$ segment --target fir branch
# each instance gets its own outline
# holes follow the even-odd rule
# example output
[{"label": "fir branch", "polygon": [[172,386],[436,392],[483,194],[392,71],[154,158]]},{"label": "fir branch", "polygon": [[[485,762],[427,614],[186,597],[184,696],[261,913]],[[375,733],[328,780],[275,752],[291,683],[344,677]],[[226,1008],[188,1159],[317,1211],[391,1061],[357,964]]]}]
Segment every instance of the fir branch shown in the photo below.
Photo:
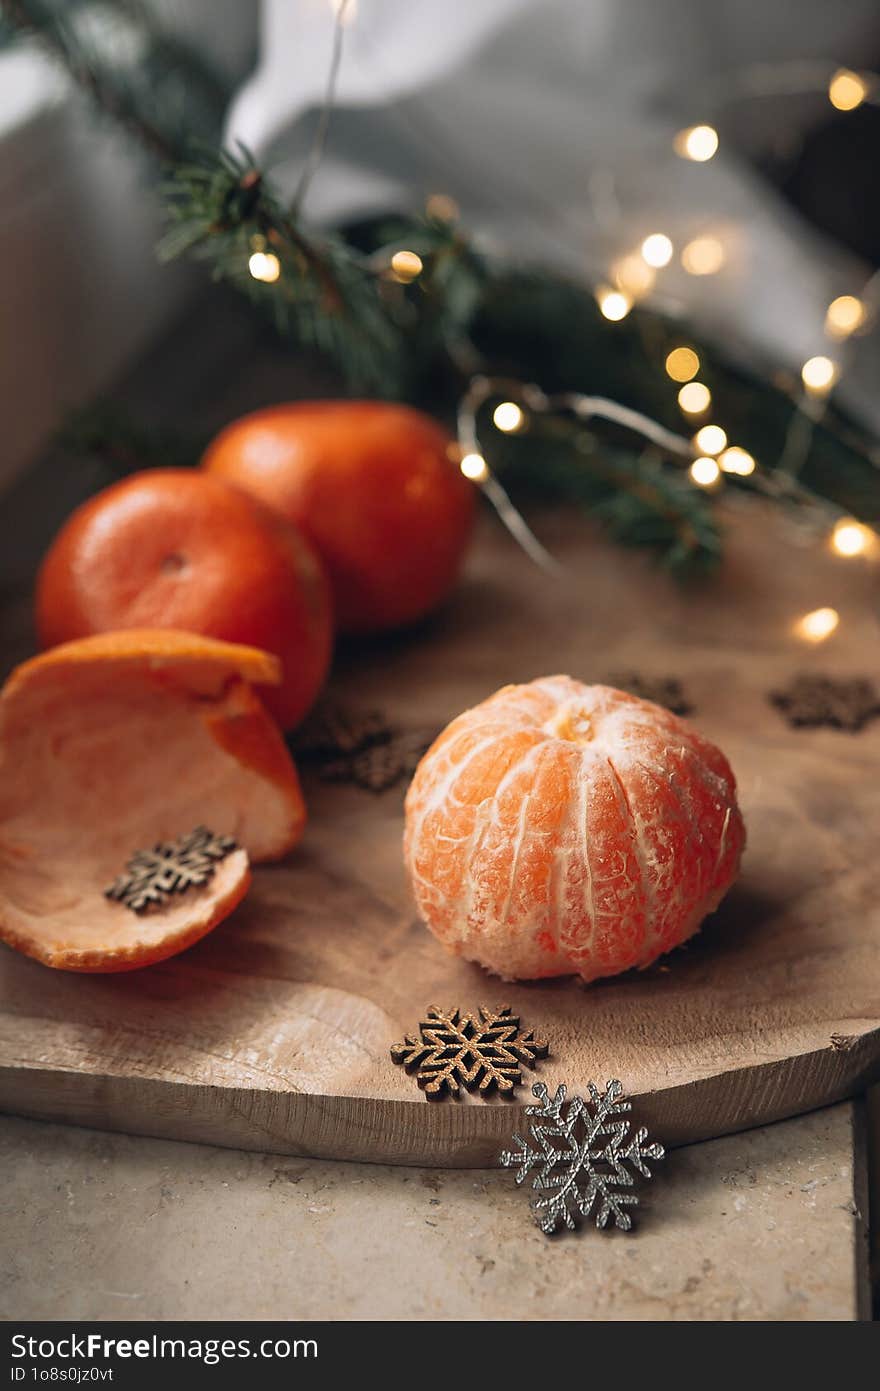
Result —
[{"label": "fir branch", "polygon": [[[286,208],[248,151],[205,152],[175,169],[165,188],[169,226],[158,247],[161,260],[187,255],[209,266],[213,279],[231,282],[269,316],[281,336],[322,352],[338,365],[350,386],[390,397],[410,393],[420,364],[464,336],[478,300],[483,266],[455,226],[430,219],[397,226],[398,238],[365,251],[339,235],[313,232]],[[389,274],[392,253],[404,245],[423,258],[423,271],[414,284],[404,287]],[[255,249],[271,252],[279,262],[279,276],[268,285],[253,277],[248,264]]]},{"label": "fir branch", "polygon": [[144,426],[110,400],[98,400],[69,414],[53,438],[53,444],[64,456],[89,462],[109,482],[140,470],[158,467],[180,468],[195,466],[208,440],[187,436],[175,430]]},{"label": "fir branch", "polygon": [[0,14],[19,34],[34,39],[71,77],[101,113],[110,118],[145,151],[165,164],[181,159],[192,137],[215,141],[219,137],[223,114],[230,95],[226,84],[193,48],[159,29],[151,12],[136,0],[120,0],[99,7],[81,0],[0,0]]},{"label": "fir branch", "polygon": [[[395,366],[403,355],[399,335],[381,300],[379,278],[361,265],[359,256],[338,236],[312,234],[287,212],[248,152],[203,153],[198,159],[177,167],[165,187],[170,226],[159,245],[160,259],[167,261],[186,254],[210,266],[212,278],[233,284],[269,315],[280,335],[318,350],[338,363],[351,384],[390,394],[395,390]],[[254,250],[265,249],[278,258],[280,274],[271,285],[254,278],[248,267]]]},{"label": "fir branch", "polygon": [[558,419],[527,435],[505,439],[503,457],[496,458],[494,466],[501,476],[528,499],[567,501],[580,505],[601,524],[616,543],[653,550],[664,565],[682,575],[714,568],[721,556],[721,534],[710,495],[692,486],[684,472],[664,464],[653,449],[636,454],[611,447],[570,420]]}]

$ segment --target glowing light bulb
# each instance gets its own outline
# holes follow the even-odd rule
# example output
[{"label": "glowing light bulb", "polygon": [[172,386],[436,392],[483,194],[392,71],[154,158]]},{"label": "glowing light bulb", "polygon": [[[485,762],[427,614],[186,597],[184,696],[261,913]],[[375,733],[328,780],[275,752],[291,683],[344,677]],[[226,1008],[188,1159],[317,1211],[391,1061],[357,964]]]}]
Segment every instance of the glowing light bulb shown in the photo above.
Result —
[{"label": "glowing light bulb", "polygon": [[804,640],[813,643],[818,643],[824,641],[837,629],[840,620],[838,612],[832,607],[823,607],[803,615],[795,624],[794,629],[795,633]]},{"label": "glowing light bulb", "polygon": [[755,471],[756,463],[752,455],[742,447],[734,446],[723,451],[720,457],[719,462],[723,471],[741,476],[748,476]]},{"label": "glowing light bulb", "polygon": [[680,130],[674,138],[674,149],[679,156],[697,162],[706,162],[714,156],[718,148],[719,141],[718,132],[711,126],[702,124]]},{"label": "glowing light bulb", "polygon": [[838,368],[833,360],[823,355],[817,355],[806,361],[802,367],[801,374],[804,385],[811,394],[820,396],[826,394],[833,386],[837,376]]},{"label": "glowing light bulb", "polygon": [[854,557],[876,551],[878,544],[878,537],[872,529],[853,519],[847,518],[837,522],[831,534],[830,543],[833,550],[839,555],[845,557]]},{"label": "glowing light bulb", "polygon": [[693,349],[686,347],[680,347],[672,350],[668,355],[665,362],[665,369],[669,377],[674,381],[682,383],[690,381],[699,372],[700,362],[699,357]]},{"label": "glowing light bulb", "polygon": [[524,415],[520,407],[515,402],[507,401],[499,404],[495,409],[493,415],[493,422],[498,429],[506,433],[514,433],[520,429],[524,421]]},{"label": "glowing light bulb", "polygon": [[681,256],[681,263],[686,272],[692,275],[699,276],[715,274],[723,267],[726,258],[723,244],[715,236],[701,236],[690,241],[683,249]]},{"label": "glowing light bulb", "polygon": [[420,275],[423,269],[422,259],[415,253],[409,250],[401,250],[394,253],[390,262],[390,266],[393,277],[403,284],[411,283]]},{"label": "glowing light bulb", "polygon": [[456,222],[460,215],[460,208],[455,199],[445,194],[431,194],[426,201],[425,210],[428,217],[441,222]]},{"label": "glowing light bulb", "polygon": [[692,381],[681,387],[678,396],[678,402],[681,409],[688,414],[699,414],[707,410],[711,402],[711,394],[708,388],[703,383]]},{"label": "glowing light bulb", "polygon": [[827,310],[825,325],[826,332],[833,338],[842,339],[857,331],[864,324],[866,317],[866,308],[862,301],[851,295],[842,295],[832,301]]},{"label": "glowing light bulb", "polygon": [[460,463],[460,469],[463,475],[474,482],[483,482],[488,476],[489,471],[485,460],[482,455],[476,452],[470,452],[463,456]]},{"label": "glowing light bulb", "polygon": [[638,254],[631,254],[616,261],[612,267],[612,276],[618,289],[632,299],[645,295],[652,289],[656,277],[655,272]]},{"label": "glowing light bulb", "polygon": [[255,280],[265,283],[273,283],[279,279],[281,272],[281,264],[279,259],[274,253],[257,250],[250,255],[248,262],[249,273]]},{"label": "glowing light bulb", "polygon": [[703,427],[697,432],[694,438],[694,445],[705,455],[718,455],[725,447],[727,443],[727,436],[725,431],[719,426],[711,424]]},{"label": "glowing light bulb", "polygon": [[647,236],[641,244],[641,256],[649,267],[659,269],[668,265],[672,257],[674,249],[671,239],[663,233],[655,233]]},{"label": "glowing light bulb", "polygon": [[330,7],[335,16],[343,27],[347,27],[349,24],[353,23],[357,15],[357,0],[329,0]]},{"label": "glowing light bulb", "polygon": [[696,484],[702,487],[711,487],[719,481],[721,474],[718,464],[715,459],[707,456],[701,456],[694,460],[690,466],[689,472],[692,479]]},{"label": "glowing light bulb", "polygon": [[840,68],[833,76],[829,84],[828,94],[831,104],[837,109],[843,111],[850,111],[855,109],[863,103],[868,93],[868,86],[860,75],[846,68]]},{"label": "glowing light bulb", "polygon": [[622,291],[617,291],[602,287],[598,292],[597,300],[600,311],[605,318],[614,322],[622,320],[629,313],[632,306],[632,298]]}]

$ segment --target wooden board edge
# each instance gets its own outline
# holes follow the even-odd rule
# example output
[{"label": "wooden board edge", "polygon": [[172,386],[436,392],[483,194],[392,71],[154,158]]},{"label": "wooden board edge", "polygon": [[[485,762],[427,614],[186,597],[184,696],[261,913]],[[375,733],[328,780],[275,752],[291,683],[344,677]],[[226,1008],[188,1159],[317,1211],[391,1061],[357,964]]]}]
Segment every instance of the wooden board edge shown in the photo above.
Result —
[{"label": "wooden board edge", "polygon": [[[278,1090],[253,1091],[213,1085],[6,1065],[0,1067],[0,1111],[40,1120],[222,1147],[316,1158],[443,1168],[493,1167],[512,1134],[527,1125],[525,1107],[531,1099],[525,1087],[518,1102],[487,1105],[314,1095]],[[670,1148],[753,1128],[856,1096],[880,1079],[880,1028],[845,1043],[747,1067],[648,1093],[631,1093],[634,1119]]]}]

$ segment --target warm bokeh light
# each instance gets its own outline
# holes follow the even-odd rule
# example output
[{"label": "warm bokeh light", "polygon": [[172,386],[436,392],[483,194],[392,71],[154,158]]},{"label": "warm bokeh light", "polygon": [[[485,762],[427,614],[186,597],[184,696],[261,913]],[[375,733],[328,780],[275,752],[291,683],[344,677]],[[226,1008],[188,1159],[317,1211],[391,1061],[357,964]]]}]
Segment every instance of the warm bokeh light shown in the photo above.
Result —
[{"label": "warm bokeh light", "polygon": [[613,264],[611,273],[617,288],[633,299],[638,298],[650,292],[656,278],[654,270],[637,254],[632,254],[619,259]]},{"label": "warm bokeh light", "polygon": [[839,613],[832,607],[822,607],[806,614],[795,622],[795,633],[804,640],[813,643],[818,643],[824,641],[835,631],[839,624]]},{"label": "warm bokeh light", "polygon": [[753,473],[756,467],[755,459],[749,452],[737,445],[723,451],[720,457],[719,462],[723,471],[745,477]]},{"label": "warm bokeh light", "polygon": [[647,236],[641,244],[641,255],[647,265],[653,268],[660,269],[668,265],[672,257],[674,249],[671,239],[663,233],[654,233]]},{"label": "warm bokeh light", "polygon": [[507,433],[514,433],[520,429],[525,418],[521,409],[515,402],[505,401],[496,406],[493,415],[493,422],[498,429]]},{"label": "warm bokeh light", "polygon": [[439,193],[430,195],[426,200],[425,211],[428,217],[441,222],[456,222],[460,215],[460,208],[456,200],[448,195]]},{"label": "warm bokeh light", "polygon": [[876,552],[878,548],[878,538],[876,533],[869,527],[851,518],[846,518],[837,522],[831,534],[830,543],[833,550],[839,555],[845,557],[853,557]]},{"label": "warm bokeh light", "polygon": [[481,454],[475,452],[465,453],[460,462],[460,468],[463,475],[474,482],[483,482],[488,476],[488,467],[485,460]]},{"label": "warm bokeh light", "polygon": [[711,402],[711,394],[708,388],[702,383],[693,381],[683,385],[678,394],[678,402],[681,409],[687,414],[699,414],[708,409]]},{"label": "warm bokeh light", "polygon": [[719,425],[710,424],[701,428],[694,437],[694,444],[704,455],[717,455],[724,449],[727,443],[727,434]]},{"label": "warm bokeh light", "polygon": [[842,295],[833,300],[829,306],[826,315],[825,328],[827,333],[834,338],[842,339],[857,331],[864,324],[866,317],[866,308],[862,301],[853,295]]},{"label": "warm bokeh light", "polygon": [[716,237],[707,235],[695,238],[682,249],[681,264],[687,273],[697,276],[716,274],[723,266],[725,261],[725,253],[723,245]]},{"label": "warm bokeh light", "polygon": [[672,350],[668,355],[665,361],[665,369],[668,375],[672,380],[682,383],[690,381],[699,372],[700,362],[699,357],[693,349],[686,347],[679,347]]},{"label": "warm bokeh light", "polygon": [[857,73],[841,67],[833,76],[829,84],[828,95],[832,105],[837,109],[843,111],[852,111],[862,104],[868,94],[868,86],[862,77]]},{"label": "warm bokeh light", "polygon": [[607,319],[614,322],[619,321],[626,317],[632,307],[632,298],[624,292],[603,287],[597,293],[597,301],[602,315]]},{"label": "warm bokeh light", "polygon": [[838,369],[833,360],[823,355],[817,355],[806,361],[802,367],[801,374],[804,385],[811,394],[818,395],[825,395],[832,387],[836,379]]},{"label": "warm bokeh light", "polygon": [[390,265],[393,276],[401,283],[408,284],[415,280],[421,273],[423,269],[422,259],[415,253],[409,250],[401,250],[394,253],[391,258]]},{"label": "warm bokeh light", "polygon": [[272,252],[258,251],[253,251],[249,258],[248,268],[251,275],[255,280],[265,283],[274,283],[279,279],[281,272],[281,264],[279,258]]},{"label": "warm bokeh light", "polygon": [[715,459],[707,456],[703,456],[693,460],[689,470],[692,480],[701,487],[710,487],[718,482],[720,475],[720,469]]},{"label": "warm bokeh light", "polygon": [[711,125],[698,125],[679,131],[674,140],[674,150],[680,156],[698,162],[705,162],[712,158],[718,149],[719,140],[717,132]]}]

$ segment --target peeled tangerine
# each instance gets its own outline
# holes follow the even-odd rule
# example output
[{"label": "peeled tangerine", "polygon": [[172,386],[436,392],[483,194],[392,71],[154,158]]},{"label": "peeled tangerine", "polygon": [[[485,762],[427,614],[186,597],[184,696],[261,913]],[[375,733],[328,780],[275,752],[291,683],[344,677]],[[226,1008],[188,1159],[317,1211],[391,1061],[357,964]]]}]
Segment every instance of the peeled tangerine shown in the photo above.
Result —
[{"label": "peeled tangerine", "polygon": [[[134,630],[104,634],[61,645],[17,668],[0,693],[0,939],[52,967],[82,971],[121,971],[159,961],[185,949],[225,918],[243,897],[250,882],[249,862],[281,857],[299,838],[306,818],[297,775],[279,731],[250,685],[279,682],[279,660],[260,650],[174,631]],[[218,863],[209,884],[172,897],[166,907],[140,915],[103,895],[135,850],[188,833],[202,823],[218,834],[234,836],[240,848]]]},{"label": "peeled tangerine", "polygon": [[586,981],[647,965],[694,934],[735,879],[745,838],[732,772],[723,754],[691,726],[661,707],[603,685],[586,686],[563,675],[505,688],[451,722],[422,759],[407,795],[405,854],[418,906],[433,933],[452,951],[508,979],[532,979],[577,973]]}]

